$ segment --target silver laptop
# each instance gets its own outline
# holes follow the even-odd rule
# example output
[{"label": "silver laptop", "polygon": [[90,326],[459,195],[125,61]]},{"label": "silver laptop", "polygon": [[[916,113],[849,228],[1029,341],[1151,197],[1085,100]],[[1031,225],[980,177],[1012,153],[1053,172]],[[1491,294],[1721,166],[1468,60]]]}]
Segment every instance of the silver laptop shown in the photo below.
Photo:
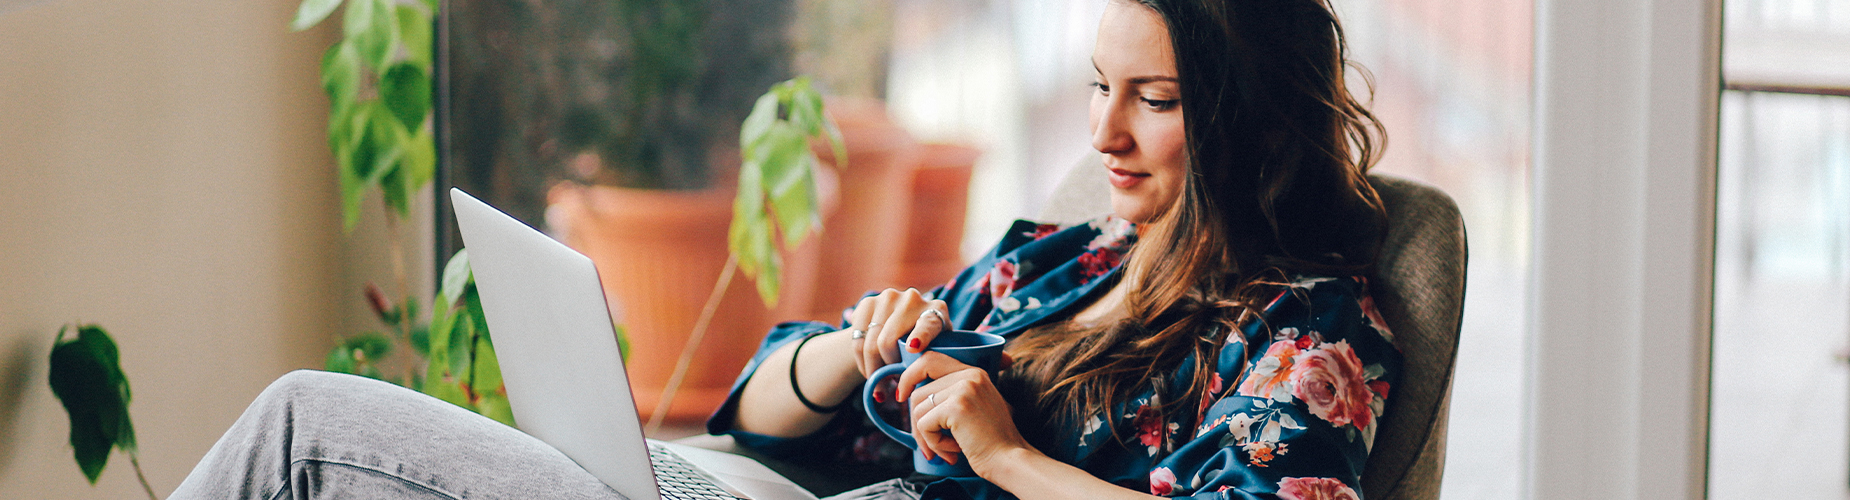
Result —
[{"label": "silver laptop", "polygon": [[741,456],[648,439],[643,434],[596,269],[590,259],[454,187],[450,194],[500,363],[508,396],[519,429],[553,446],[628,499],[743,498],[756,500],[815,499],[810,493],[756,461]]}]

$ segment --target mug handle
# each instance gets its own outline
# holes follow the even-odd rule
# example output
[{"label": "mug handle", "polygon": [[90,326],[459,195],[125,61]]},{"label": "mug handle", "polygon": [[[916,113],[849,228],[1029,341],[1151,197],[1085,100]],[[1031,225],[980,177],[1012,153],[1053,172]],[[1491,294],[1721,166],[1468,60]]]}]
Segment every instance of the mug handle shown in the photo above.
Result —
[{"label": "mug handle", "polygon": [[890,364],[878,369],[868,377],[863,389],[863,408],[870,419],[879,430],[908,448],[916,450],[918,446],[914,436],[910,433],[901,431],[887,423],[878,413],[873,395],[881,380],[889,376],[897,376],[907,368],[905,364]]}]

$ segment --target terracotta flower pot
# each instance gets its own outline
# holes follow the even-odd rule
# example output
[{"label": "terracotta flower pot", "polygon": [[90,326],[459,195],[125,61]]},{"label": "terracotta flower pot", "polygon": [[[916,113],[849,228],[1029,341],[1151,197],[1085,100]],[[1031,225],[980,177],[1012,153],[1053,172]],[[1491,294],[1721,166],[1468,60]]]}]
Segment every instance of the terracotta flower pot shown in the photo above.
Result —
[{"label": "terracotta flower pot", "polygon": [[968,203],[969,186],[974,164],[982,152],[973,148],[950,144],[925,144],[920,147],[912,176],[907,237],[896,283],[901,287],[914,287],[925,290],[944,284],[965,267],[961,250]]},{"label": "terracotta flower pot", "polygon": [[[735,189],[726,187],[695,191],[644,190],[565,183],[555,186],[548,194],[548,221],[566,244],[594,259],[616,320],[625,327],[631,347],[626,366],[639,412],[645,420],[655,407],[697,319],[728,259],[727,232]],[[785,257],[780,301],[775,309],[766,309],[750,279],[737,272],[668,412],[669,421],[694,422],[705,418],[720,404],[765,332],[778,321],[798,317],[808,310],[818,267],[819,248],[814,237]]]},{"label": "terracotta flower pot", "polygon": [[[825,219],[821,235],[821,260],[829,265],[831,272],[816,283],[810,319],[839,322],[842,309],[854,305],[864,292],[897,286],[906,240],[912,170],[916,160],[917,144],[909,134],[890,120],[881,101],[869,99],[830,98],[825,109],[841,130],[847,152],[848,166],[838,170],[840,207]],[[834,169],[834,159],[827,142],[817,141],[814,152],[827,167]]]}]

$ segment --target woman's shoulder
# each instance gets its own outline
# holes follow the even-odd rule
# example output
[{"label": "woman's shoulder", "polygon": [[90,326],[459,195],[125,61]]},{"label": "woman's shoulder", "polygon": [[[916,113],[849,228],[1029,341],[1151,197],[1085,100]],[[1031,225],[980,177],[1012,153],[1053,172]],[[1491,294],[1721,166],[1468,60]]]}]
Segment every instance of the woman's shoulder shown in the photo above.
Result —
[{"label": "woman's shoulder", "polygon": [[1067,223],[1054,223],[1017,219],[1002,236],[991,255],[999,257],[1036,249],[1080,249],[1089,250],[1103,248],[1121,252],[1127,251],[1136,241],[1136,226],[1129,221],[1112,215],[1105,215],[1087,221]]},{"label": "woman's shoulder", "polygon": [[1349,336],[1363,335],[1377,337],[1390,344],[1393,340],[1392,330],[1381,314],[1370,291],[1368,277],[1359,275],[1339,276],[1305,274],[1295,276],[1281,284],[1279,292],[1265,308],[1267,320],[1274,325],[1329,332]]}]

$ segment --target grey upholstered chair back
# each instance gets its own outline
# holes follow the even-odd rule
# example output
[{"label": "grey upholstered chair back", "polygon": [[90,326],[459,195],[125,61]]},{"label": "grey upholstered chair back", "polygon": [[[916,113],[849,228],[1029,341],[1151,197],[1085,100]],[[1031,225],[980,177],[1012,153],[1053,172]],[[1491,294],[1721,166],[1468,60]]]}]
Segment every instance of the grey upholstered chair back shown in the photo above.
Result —
[{"label": "grey upholstered chair back", "polygon": [[[1432,186],[1375,173],[1369,177],[1388,211],[1390,228],[1370,289],[1405,359],[1404,371],[1378,428],[1376,441],[1363,474],[1363,496],[1371,500],[1438,499],[1443,469],[1450,396],[1463,306],[1467,249],[1462,218],[1452,199]],[[1087,160],[1062,179],[1041,217],[1050,222],[1077,222],[1110,212],[1109,193],[1103,169]]]}]

